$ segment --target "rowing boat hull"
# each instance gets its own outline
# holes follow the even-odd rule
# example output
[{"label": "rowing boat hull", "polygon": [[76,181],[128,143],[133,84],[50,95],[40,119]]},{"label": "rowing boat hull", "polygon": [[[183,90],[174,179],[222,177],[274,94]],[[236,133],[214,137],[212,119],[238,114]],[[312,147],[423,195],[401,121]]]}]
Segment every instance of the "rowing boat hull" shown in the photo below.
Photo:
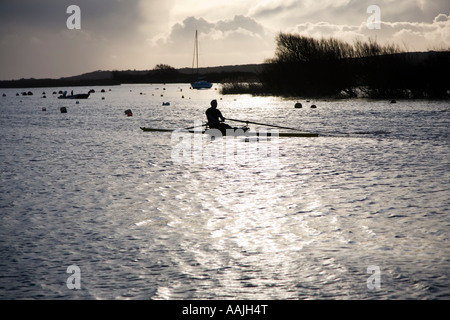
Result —
[{"label": "rowing boat hull", "polygon": [[57,98],[60,99],[88,99],[90,94],[79,94],[75,95],[71,95],[67,96],[66,94],[66,96],[62,95]]},{"label": "rowing boat hull", "polygon": [[[268,137],[272,136],[287,137],[316,137],[320,136],[316,133],[296,132],[278,132],[278,133],[267,131],[269,132],[260,132],[248,131],[244,132],[243,130],[237,130],[231,133],[229,132],[222,132],[221,131],[222,135],[235,136],[242,136],[251,137],[255,136],[259,137],[260,136],[264,137],[268,136]],[[177,130],[168,129],[150,128],[145,127],[141,127],[141,130],[145,132],[172,132]],[[190,130],[189,131],[185,130],[184,131],[191,133],[211,134],[216,136],[217,130],[211,129],[200,131]]]}]

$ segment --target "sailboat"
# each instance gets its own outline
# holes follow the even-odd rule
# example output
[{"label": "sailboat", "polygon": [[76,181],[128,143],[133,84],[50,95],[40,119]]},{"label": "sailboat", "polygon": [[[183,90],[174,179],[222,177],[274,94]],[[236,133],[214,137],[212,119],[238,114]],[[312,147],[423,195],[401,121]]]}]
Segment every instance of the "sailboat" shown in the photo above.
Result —
[{"label": "sailboat", "polygon": [[192,67],[192,71],[194,74],[194,66],[196,61],[197,81],[192,81],[191,85],[193,89],[209,89],[212,87],[212,83],[210,83],[204,80],[200,80],[198,74],[198,32],[196,29],[195,37],[194,54]]}]

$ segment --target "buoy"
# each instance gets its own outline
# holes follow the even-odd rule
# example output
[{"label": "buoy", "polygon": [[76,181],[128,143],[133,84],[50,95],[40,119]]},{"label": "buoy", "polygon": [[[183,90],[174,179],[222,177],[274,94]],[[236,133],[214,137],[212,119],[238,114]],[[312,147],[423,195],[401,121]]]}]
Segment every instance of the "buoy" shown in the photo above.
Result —
[{"label": "buoy", "polygon": [[131,109],[127,109],[127,111],[126,109],[124,113],[129,117],[131,117],[133,115]]},{"label": "buoy", "polygon": [[1,95],[4,97],[6,97],[6,94]]},{"label": "buoy", "polygon": [[311,108],[317,108],[317,106],[313,104],[312,106],[311,104]]},{"label": "buoy", "polygon": [[61,113],[67,113],[67,108],[65,107],[61,107],[60,110]]},{"label": "buoy", "polygon": [[298,102],[298,103],[295,104],[295,108],[302,108],[302,104]]},{"label": "buoy", "polygon": [[102,100],[105,100],[105,97],[102,97]]}]

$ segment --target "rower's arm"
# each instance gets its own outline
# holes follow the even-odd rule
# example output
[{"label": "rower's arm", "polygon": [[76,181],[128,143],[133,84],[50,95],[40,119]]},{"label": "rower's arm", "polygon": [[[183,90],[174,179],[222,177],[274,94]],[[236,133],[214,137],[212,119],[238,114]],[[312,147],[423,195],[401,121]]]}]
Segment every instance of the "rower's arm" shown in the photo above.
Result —
[{"label": "rower's arm", "polygon": [[223,123],[225,120],[225,119],[220,111],[218,113],[218,117]]}]

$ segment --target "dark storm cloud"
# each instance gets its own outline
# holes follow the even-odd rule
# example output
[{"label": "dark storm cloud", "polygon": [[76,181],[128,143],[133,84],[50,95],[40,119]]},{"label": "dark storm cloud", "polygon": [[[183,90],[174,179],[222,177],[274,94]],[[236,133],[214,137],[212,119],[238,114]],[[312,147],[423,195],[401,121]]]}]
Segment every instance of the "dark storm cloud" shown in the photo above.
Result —
[{"label": "dark storm cloud", "polygon": [[82,27],[93,32],[108,34],[114,32],[123,33],[129,30],[133,30],[142,21],[142,15],[139,9],[139,0],[133,0],[122,1],[114,0],[80,0],[76,1],[72,0],[41,0],[37,1],[31,0],[2,0],[0,3],[0,21],[3,31],[0,33],[10,32],[19,28],[26,28],[51,31],[55,31],[66,28],[66,22],[70,14],[67,14],[67,8],[71,5],[78,5],[81,9]]},{"label": "dark storm cloud", "polygon": [[[155,30],[164,18],[171,1],[167,1],[157,6],[155,1],[131,0],[44,0],[40,1],[18,0],[0,0],[0,50],[1,54],[0,65],[2,72],[1,76],[4,80],[19,77],[34,77],[67,76],[100,69],[111,69],[119,67],[128,68],[135,66],[137,59],[143,61],[142,45],[151,30]],[[81,30],[69,30],[66,23],[71,14],[66,12],[69,5],[78,5],[81,10]]]}]

